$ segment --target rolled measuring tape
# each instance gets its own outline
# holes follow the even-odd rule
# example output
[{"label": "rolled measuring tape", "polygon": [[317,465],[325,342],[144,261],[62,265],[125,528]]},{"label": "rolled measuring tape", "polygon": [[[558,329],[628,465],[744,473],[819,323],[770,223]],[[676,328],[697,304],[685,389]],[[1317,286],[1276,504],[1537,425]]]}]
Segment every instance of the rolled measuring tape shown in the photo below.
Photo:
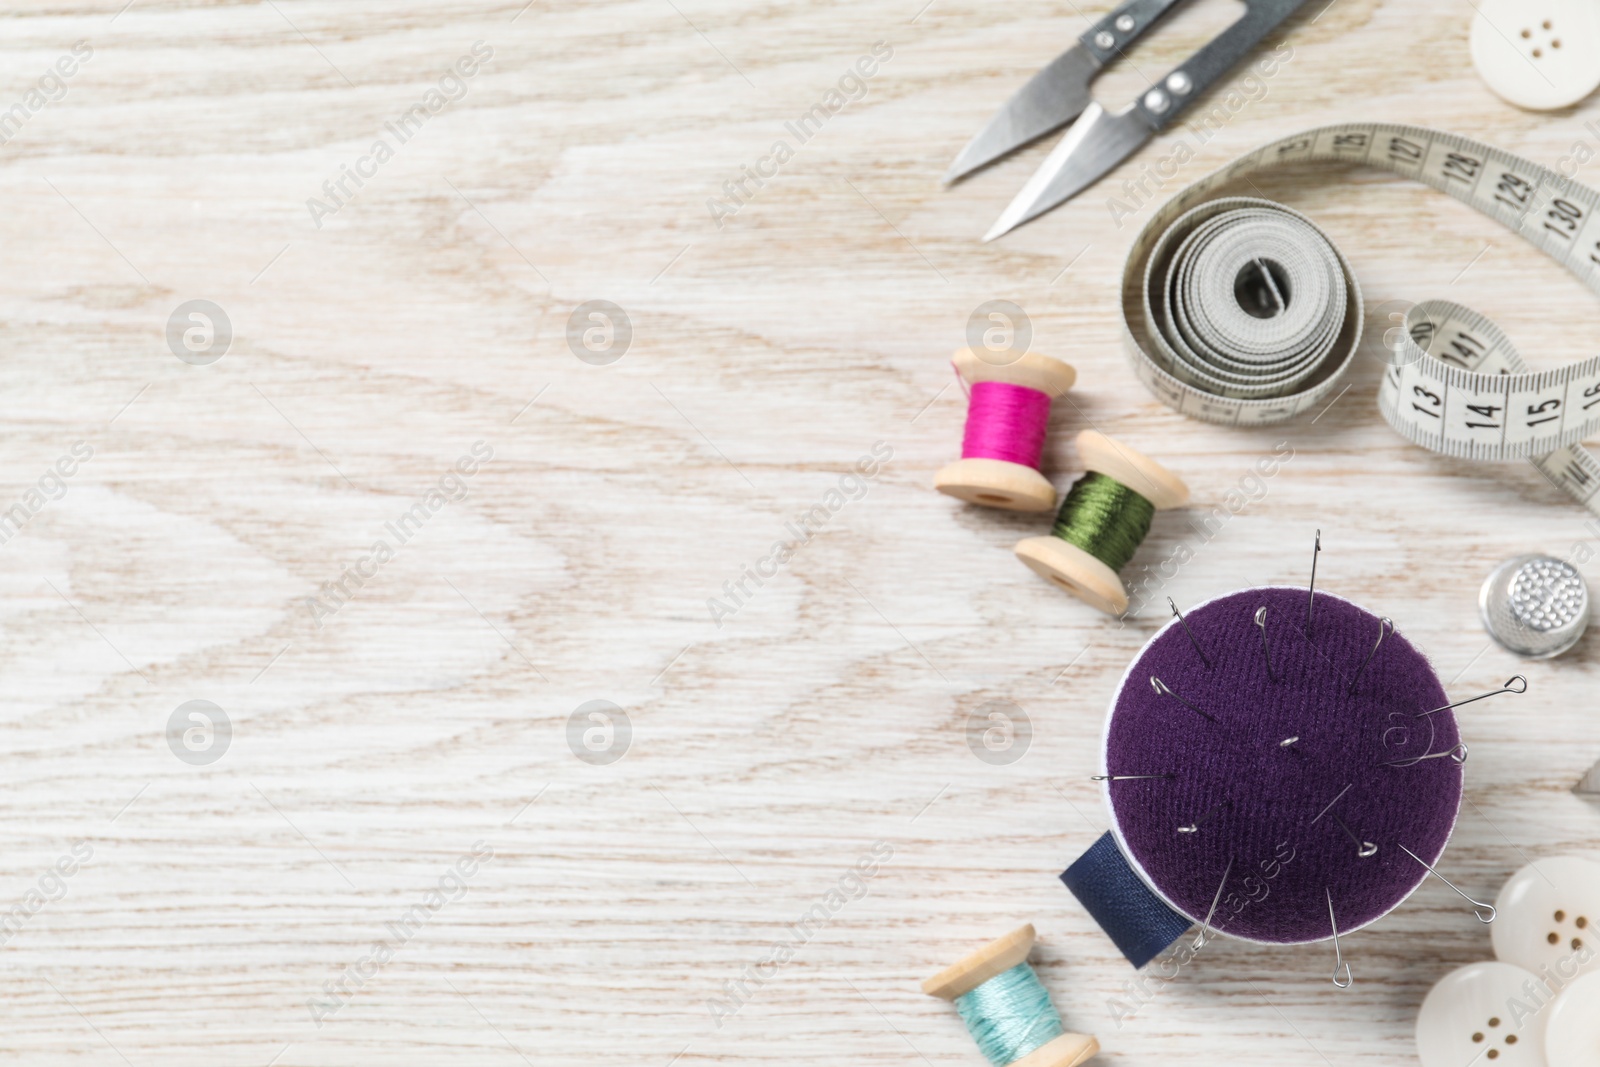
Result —
[{"label": "rolled measuring tape", "polygon": [[[1358,282],[1341,253],[1308,218],[1268,200],[1212,197],[1216,190],[1257,170],[1331,162],[1364,164],[1421,181],[1495,219],[1557,260],[1587,287],[1600,294],[1600,193],[1500,149],[1456,135],[1414,126],[1367,123],[1320,127],[1270,143],[1183,189],[1155,213],[1135,239],[1124,269],[1121,300],[1127,353],[1137,376],[1156,396],[1181,413],[1214,423],[1250,426],[1278,423],[1326,403],[1361,342],[1363,308]],[[1600,428],[1600,355],[1543,371],[1530,371],[1501,329],[1475,311],[1451,302],[1432,300],[1413,305],[1385,342],[1393,345],[1379,393],[1379,409],[1392,428],[1417,445],[1449,456],[1485,461],[1526,458],[1579,503],[1600,515],[1600,462],[1579,443]]]}]

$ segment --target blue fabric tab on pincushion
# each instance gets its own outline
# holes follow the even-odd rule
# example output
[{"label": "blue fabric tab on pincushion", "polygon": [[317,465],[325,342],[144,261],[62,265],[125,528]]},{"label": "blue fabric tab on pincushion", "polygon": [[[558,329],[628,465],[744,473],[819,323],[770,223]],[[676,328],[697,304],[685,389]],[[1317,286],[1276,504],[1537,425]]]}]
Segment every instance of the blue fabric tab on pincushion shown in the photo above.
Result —
[{"label": "blue fabric tab on pincushion", "polygon": [[1108,831],[1060,875],[1061,880],[1086,908],[1127,959],[1137,968],[1143,967],[1188,930],[1193,923],[1163,902],[1133,870],[1116,844],[1112,834]]}]

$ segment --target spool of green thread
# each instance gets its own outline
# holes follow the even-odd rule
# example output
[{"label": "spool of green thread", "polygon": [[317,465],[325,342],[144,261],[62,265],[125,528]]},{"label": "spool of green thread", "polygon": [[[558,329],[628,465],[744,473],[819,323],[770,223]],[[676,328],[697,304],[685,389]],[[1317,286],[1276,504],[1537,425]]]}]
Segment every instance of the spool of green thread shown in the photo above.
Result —
[{"label": "spool of green thread", "polygon": [[1128,595],[1117,572],[1133,558],[1149,530],[1154,512],[1186,504],[1189,492],[1184,482],[1151,458],[1096,431],[1082,431],[1075,441],[1086,472],[1070,489],[1061,504],[1051,535],[1024,539],[1015,546],[1016,555],[1035,572],[1107,614],[1120,615],[1128,610]]},{"label": "spool of green thread", "polygon": [[1095,1037],[1067,1032],[1044,987],[1026,960],[1036,935],[1030,923],[972,953],[958,963],[923,983],[924,992],[953,1002],[983,1055],[996,1067],[1075,1067],[1096,1055],[1100,1048]]},{"label": "spool of green thread", "polygon": [[1133,557],[1149,530],[1155,507],[1147,498],[1110,476],[1090,471],[1075,482],[1062,502],[1051,535],[1064,540],[1086,551],[1114,571],[1119,571]]}]

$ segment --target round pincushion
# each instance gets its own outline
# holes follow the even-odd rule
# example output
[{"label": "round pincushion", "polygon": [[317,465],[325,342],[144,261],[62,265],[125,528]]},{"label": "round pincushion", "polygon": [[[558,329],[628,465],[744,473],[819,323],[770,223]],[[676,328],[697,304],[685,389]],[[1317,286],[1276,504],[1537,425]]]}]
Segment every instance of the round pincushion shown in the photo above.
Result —
[{"label": "round pincushion", "polygon": [[[1453,831],[1462,793],[1462,750],[1453,711],[1422,714],[1449,702],[1428,660],[1398,633],[1387,632],[1392,625],[1343,598],[1317,592],[1308,639],[1306,588],[1269,587],[1233,593],[1195,608],[1185,616],[1193,641],[1176,619],[1151,639],[1126,672],[1111,703],[1103,750],[1106,775],[1171,775],[1106,783],[1115,832],[1130,863],[1172,908],[1212,929],[1258,943],[1299,943],[1332,937],[1331,902],[1340,936],[1368,924],[1395,908],[1425,879]],[[1266,649],[1256,619],[1264,606]]]}]

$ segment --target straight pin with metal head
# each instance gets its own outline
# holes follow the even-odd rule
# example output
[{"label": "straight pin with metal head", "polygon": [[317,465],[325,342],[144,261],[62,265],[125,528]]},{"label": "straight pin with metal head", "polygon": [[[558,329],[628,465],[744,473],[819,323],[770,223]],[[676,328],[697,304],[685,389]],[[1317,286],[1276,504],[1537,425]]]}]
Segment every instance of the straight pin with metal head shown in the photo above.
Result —
[{"label": "straight pin with metal head", "polygon": [[[1457,707],[1503,693],[1522,694],[1526,692],[1528,683],[1524,676],[1517,675],[1506,681],[1503,688],[1458,701],[1425,712],[1417,713],[1414,717],[1422,717]],[[1521,682],[1521,687],[1517,688],[1513,683]]]},{"label": "straight pin with metal head", "polygon": [[1369,653],[1352,679],[1347,690],[1347,695],[1353,695],[1356,686],[1362,674],[1375,655],[1382,643],[1387,633],[1392,633],[1394,629],[1393,621],[1385,616],[1379,619],[1380,625],[1377,640]]},{"label": "straight pin with metal head", "polygon": [[1376,765],[1387,767],[1409,767],[1426,760],[1448,757],[1458,764],[1462,764],[1466,762],[1468,755],[1468,746],[1464,743],[1459,743],[1449,749],[1436,753],[1429,753],[1417,757],[1393,761],[1387,761]]},{"label": "straight pin with metal head", "polygon": [[1357,854],[1359,858],[1369,858],[1379,852],[1379,846],[1369,841],[1362,841],[1335,812],[1332,817],[1337,824],[1357,847]]},{"label": "straight pin with metal head", "polygon": [[1202,925],[1202,929],[1192,944],[1193,950],[1200,950],[1209,940],[1211,921],[1216,911],[1235,859],[1230,858],[1219,886]]},{"label": "straight pin with metal head", "polygon": [[[1325,892],[1327,899],[1334,944],[1336,953],[1336,962],[1333,977],[1333,984],[1340,989],[1348,989],[1353,983],[1353,977],[1348,963],[1342,959],[1342,951],[1340,946],[1336,920],[1331,899],[1331,891],[1325,886]],[[1341,982],[1341,971],[1343,980]]]},{"label": "straight pin with metal head", "polygon": [[1198,832],[1201,826],[1220,810],[1224,805],[1218,804],[1196,820],[1190,825],[1177,828],[1177,832],[1181,834],[1193,834]]},{"label": "straight pin with metal head", "polygon": [[1345,794],[1352,788],[1354,783],[1347,784],[1335,798],[1311,821],[1311,825],[1313,825],[1332,809]]},{"label": "straight pin with metal head", "polygon": [[1155,779],[1170,779],[1175,776],[1171,774],[1152,774],[1150,775],[1096,775],[1090,776],[1090,781],[1113,781]]},{"label": "straight pin with metal head", "polygon": [[1487,924],[1493,922],[1497,914],[1496,908],[1492,905],[1477,901],[1452,883],[1408,848],[1402,844],[1399,847],[1436,877],[1445,883],[1448,887],[1473,905],[1475,917],[1482,923]]},{"label": "straight pin with metal head", "polygon": [[1190,709],[1213,723],[1217,723],[1219,721],[1211,715],[1195,706],[1174,692],[1162,681],[1158,677],[1151,675],[1150,681],[1155,692],[1172,697]]},{"label": "straight pin with metal head", "polygon": [[1199,645],[1182,614],[1171,597],[1169,596],[1168,601],[1173,613],[1188,636],[1191,643],[1207,668],[1211,669],[1211,663]]},{"label": "straight pin with metal head", "polygon": [[1263,649],[1266,660],[1268,676],[1271,681],[1277,681],[1272,665],[1266,628],[1267,606],[1260,606],[1255,614],[1254,623],[1260,629]]},{"label": "straight pin with metal head", "polygon": [[1311,575],[1308,592],[1308,602],[1306,634],[1308,639],[1312,637],[1315,578],[1317,562],[1320,551],[1320,529],[1317,529],[1315,539]]}]

